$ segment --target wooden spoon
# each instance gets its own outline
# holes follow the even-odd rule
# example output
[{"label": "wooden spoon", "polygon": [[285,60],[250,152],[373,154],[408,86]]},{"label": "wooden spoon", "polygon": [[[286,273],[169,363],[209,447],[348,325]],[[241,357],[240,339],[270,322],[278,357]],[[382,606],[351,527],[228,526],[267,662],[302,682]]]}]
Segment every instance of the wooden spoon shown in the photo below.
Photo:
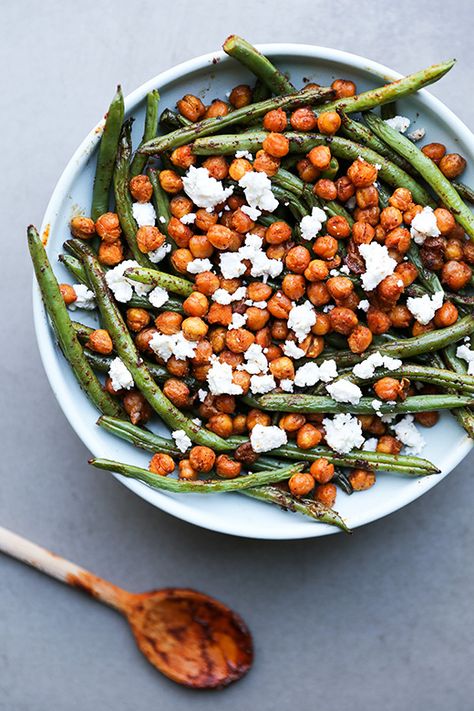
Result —
[{"label": "wooden spoon", "polygon": [[190,589],[170,588],[137,594],[126,591],[59,556],[5,529],[0,526],[0,550],[34,567],[51,576],[83,591],[121,612],[127,618],[139,649],[158,670],[177,683],[193,688],[211,688],[222,687],[241,678],[250,668],[253,658],[253,647],[251,635],[243,620],[229,608],[213,598]]}]

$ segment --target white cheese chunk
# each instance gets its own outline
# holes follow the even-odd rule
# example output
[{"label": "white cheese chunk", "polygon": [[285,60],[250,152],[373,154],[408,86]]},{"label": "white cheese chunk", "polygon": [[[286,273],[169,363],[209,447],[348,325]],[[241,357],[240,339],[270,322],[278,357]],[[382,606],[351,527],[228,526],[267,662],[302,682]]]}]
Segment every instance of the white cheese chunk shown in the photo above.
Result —
[{"label": "white cheese chunk", "polygon": [[109,369],[108,374],[111,380],[112,388],[116,391],[123,389],[130,390],[134,385],[134,381],[132,375],[123,362],[118,356],[112,360]]},{"label": "white cheese chunk", "polygon": [[371,291],[386,277],[393,273],[397,263],[389,254],[387,247],[376,242],[372,242],[368,244],[360,244],[359,251],[365,261],[366,272],[361,275],[361,280],[364,290]]},{"label": "white cheese chunk", "polygon": [[345,378],[340,379],[326,386],[326,389],[330,396],[337,402],[348,403],[355,405],[359,403],[362,396],[362,391],[357,385]]},{"label": "white cheese chunk", "polygon": [[184,191],[197,207],[204,208],[211,210],[217,205],[226,201],[229,196],[233,194],[233,187],[225,188],[222,183],[211,176],[206,168],[191,166],[182,180],[183,180]]},{"label": "white cheese chunk", "polygon": [[435,237],[440,235],[440,231],[437,225],[436,215],[431,207],[425,206],[422,211],[416,214],[412,220],[410,228],[410,232],[416,244],[421,245],[424,243],[427,237]]},{"label": "white cheese chunk", "polygon": [[285,431],[277,426],[265,426],[257,423],[252,429],[250,437],[250,441],[254,452],[259,453],[267,452],[277,448],[287,443],[287,435]]},{"label": "white cheese chunk", "polygon": [[300,222],[300,227],[301,237],[306,240],[313,240],[318,235],[322,228],[323,224],[327,219],[326,213],[320,207],[314,206],[310,215],[305,215]]},{"label": "white cheese chunk", "polygon": [[444,292],[440,290],[436,292],[432,295],[426,294],[420,297],[408,297],[406,303],[407,307],[410,312],[420,324],[425,325],[429,323],[434,317],[437,310],[442,306],[444,298]]},{"label": "white cheese chunk", "polygon": [[192,442],[188,435],[186,434],[184,430],[180,429],[174,431],[171,433],[174,440],[178,449],[183,453],[184,453],[192,446]]},{"label": "white cheese chunk", "polygon": [[414,419],[413,415],[406,415],[402,420],[391,426],[398,440],[405,446],[407,452],[416,455],[420,454],[426,443],[423,437],[417,429],[414,423]]},{"label": "white cheese chunk", "polygon": [[153,204],[148,202],[142,203],[134,202],[132,205],[132,209],[133,215],[139,227],[148,226],[154,226],[156,221],[156,213]]},{"label": "white cheese chunk", "polygon": [[342,454],[349,453],[352,449],[361,447],[364,441],[361,425],[358,418],[349,414],[340,413],[331,418],[327,418],[323,419],[323,425],[325,429],[325,438],[327,443],[330,448]]}]

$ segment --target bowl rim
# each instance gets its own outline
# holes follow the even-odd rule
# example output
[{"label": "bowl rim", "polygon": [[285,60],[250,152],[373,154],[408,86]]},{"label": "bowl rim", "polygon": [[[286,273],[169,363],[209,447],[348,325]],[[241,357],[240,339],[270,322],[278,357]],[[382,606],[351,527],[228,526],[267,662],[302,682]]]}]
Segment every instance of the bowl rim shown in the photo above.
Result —
[{"label": "bowl rim", "polygon": [[[339,529],[323,524],[301,528],[295,527],[294,532],[285,531],[282,535],[274,534],[266,535],[264,529],[259,529],[258,533],[253,533],[229,520],[225,526],[206,521],[207,514],[161,492],[154,490],[138,482],[114,473],[117,479],[129,489],[156,507],[185,521],[206,529],[230,535],[263,540],[289,540],[313,538],[338,533]],[[33,312],[35,333],[42,363],[53,392],[67,420],[82,442],[95,456],[100,456],[92,442],[90,423],[82,420],[75,408],[69,406],[73,402],[60,386],[61,376],[56,343],[51,331],[37,283],[33,274]],[[298,43],[266,43],[255,45],[262,53],[271,57],[287,57],[339,62],[366,72],[385,81],[393,81],[404,76],[382,64],[353,53],[321,46]],[[69,184],[85,165],[100,139],[104,124],[103,118],[86,136],[72,155],[55,186],[45,211],[41,226],[41,235],[46,234],[57,216]],[[351,528],[354,529],[380,519],[404,507],[435,486],[450,473],[472,449],[474,443],[466,436],[465,440],[451,452],[442,474],[421,479],[417,489],[407,489],[406,494],[397,496],[395,505],[388,499],[385,506],[377,508],[377,512],[359,516],[355,523],[351,522]],[[158,88],[182,77],[188,73],[215,66],[223,62],[233,62],[232,58],[221,50],[194,57],[160,73],[142,84],[124,98],[125,113],[132,111],[151,89]],[[474,136],[461,119],[439,99],[430,94],[425,88],[416,93],[426,107],[437,113],[442,122],[448,124],[470,147],[474,154]]]}]

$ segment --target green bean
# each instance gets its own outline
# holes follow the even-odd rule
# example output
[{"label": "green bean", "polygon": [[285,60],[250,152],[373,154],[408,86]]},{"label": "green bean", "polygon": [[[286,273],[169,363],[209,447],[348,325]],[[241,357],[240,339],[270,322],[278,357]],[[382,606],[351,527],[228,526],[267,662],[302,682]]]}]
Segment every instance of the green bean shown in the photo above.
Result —
[{"label": "green bean", "polygon": [[266,470],[256,473],[244,475],[234,479],[196,480],[187,481],[154,474],[148,470],[128,464],[100,458],[91,458],[88,463],[97,468],[114,472],[126,477],[141,481],[153,488],[178,493],[196,493],[200,494],[219,493],[238,491],[287,480],[294,474],[298,472],[304,467],[298,464],[275,470]]},{"label": "green bean", "polygon": [[111,296],[105,280],[105,275],[94,254],[84,244],[78,244],[77,249],[82,250],[84,267],[90,284],[95,294],[97,303],[104,325],[111,337],[118,355],[132,375],[135,384],[155,411],[172,430],[182,429],[195,443],[211,447],[217,451],[224,451],[231,448],[225,440],[206,429],[201,427],[188,418],[175,406],[166,397],[153,379],[151,374],[138,353],[121,315]]},{"label": "green bean", "polygon": [[[418,203],[435,207],[436,204],[428,192],[409,175],[396,165],[369,148],[338,136],[328,136],[320,134],[296,132],[289,131],[284,134],[290,140],[290,151],[301,153],[307,153],[314,147],[320,145],[327,145],[335,157],[354,161],[360,156],[369,163],[380,165],[378,172],[379,178],[393,187],[404,187],[410,190],[414,200]],[[260,149],[263,142],[268,134],[264,131],[253,131],[236,135],[221,135],[208,138],[199,138],[193,144],[192,150],[196,155],[231,154],[238,150],[247,150],[254,152]]]},{"label": "green bean", "polygon": [[168,453],[175,456],[179,456],[182,454],[175,444],[173,440],[164,438],[142,427],[137,426],[128,421],[113,417],[101,416],[97,421],[97,425],[106,431],[144,450],[152,453],[161,452]]},{"label": "green bean", "polygon": [[183,116],[179,112],[175,112],[167,108],[162,112],[159,121],[160,125],[168,128],[175,129],[185,126],[190,126],[193,122]]},{"label": "green bean", "polygon": [[223,48],[226,53],[237,60],[246,67],[259,79],[275,94],[279,95],[284,94],[290,94],[296,91],[294,86],[285,75],[276,68],[269,59],[262,55],[258,50],[245,40],[237,35],[230,35],[223,44]]},{"label": "green bean", "polygon": [[302,90],[296,93],[269,99],[237,109],[224,116],[211,117],[178,129],[170,133],[147,142],[139,148],[139,152],[149,155],[155,155],[184,145],[199,138],[212,135],[229,126],[248,123],[274,109],[292,109],[300,106],[314,103],[325,99],[333,92],[329,89],[317,87]]},{"label": "green bean", "polygon": [[332,157],[328,168],[320,172],[320,176],[321,178],[333,180],[335,179],[340,168],[338,160],[334,157]]},{"label": "green bean", "polygon": [[58,343],[76,378],[82,388],[93,403],[103,414],[119,416],[123,413],[119,404],[107,393],[102,390],[102,386],[85,358],[82,347],[77,337],[58,285],[40,237],[36,229],[32,225],[28,229],[28,245],[36,276],[41,292],[44,304],[50,318]]},{"label": "green bean", "polygon": [[453,180],[452,184],[453,186],[459,194],[462,199],[474,205],[474,189],[467,185],[461,182],[454,182]]},{"label": "green bean", "polygon": [[383,120],[387,120],[393,118],[397,115],[397,109],[396,102],[390,102],[382,105],[380,110],[381,116]]},{"label": "green bean", "polygon": [[438,291],[444,291],[439,278],[436,273],[425,268],[420,255],[418,246],[412,241],[408,253],[410,259],[416,267],[418,271],[418,277],[420,281],[426,288],[429,292],[434,293]]},{"label": "green bean", "polygon": [[342,134],[347,138],[357,143],[364,145],[378,153],[397,165],[407,173],[411,174],[413,169],[409,162],[400,156],[397,152],[393,150],[382,141],[365,125],[351,118],[342,112],[340,112],[342,122],[341,129]]},{"label": "green bean", "polygon": [[[442,351],[442,356],[446,366],[456,373],[462,376],[466,374],[466,363],[456,356],[456,347],[453,343]],[[458,408],[452,412],[458,421],[465,430],[471,439],[474,439],[474,414],[470,408]]]},{"label": "green bean", "polygon": [[[295,393],[269,393],[253,400],[259,409],[279,412],[332,413],[374,414],[373,397],[362,397],[357,404],[337,402],[330,397]],[[381,414],[400,414],[424,412],[445,409],[452,409],[474,404],[474,397],[446,394],[438,394],[434,395],[417,395],[408,397],[403,401],[392,404],[388,402],[382,402],[377,412]]]},{"label": "green bean", "polygon": [[133,215],[132,200],[130,194],[128,185],[129,181],[129,163],[131,155],[131,127],[133,119],[128,119],[123,125],[118,148],[114,174],[113,177],[116,207],[116,210],[124,236],[135,260],[142,266],[148,267],[153,266],[148,257],[140,251],[137,244],[136,235],[138,228],[137,224]]},{"label": "green bean", "polygon": [[279,202],[290,210],[297,221],[301,220],[305,216],[309,214],[308,210],[291,191],[286,190],[277,185],[272,182],[272,191]]},{"label": "green bean", "polygon": [[160,228],[168,237],[171,244],[175,246],[174,241],[168,236],[168,225],[171,218],[171,212],[167,194],[161,186],[159,179],[160,170],[154,169],[149,169],[147,173],[153,187],[153,200]]},{"label": "green bean", "polygon": [[324,111],[335,110],[341,110],[347,113],[351,113],[368,110],[378,106],[392,102],[403,97],[414,93],[420,89],[437,81],[449,71],[455,64],[455,59],[433,65],[425,69],[394,81],[381,87],[376,88],[351,97],[345,97],[334,101],[329,104],[324,106]]},{"label": "green bean", "polygon": [[[140,146],[155,137],[158,126],[158,112],[160,97],[158,90],[156,89],[148,93],[146,99],[146,108],[143,137]],[[141,174],[145,167],[147,159],[145,155],[136,152],[130,166],[130,176],[132,177]]]},{"label": "green bean", "polygon": [[454,214],[458,222],[465,230],[471,239],[474,239],[474,215],[462,200],[460,196],[449,180],[445,177],[436,164],[419,149],[407,138],[374,115],[367,115],[366,119],[371,129],[384,141],[412,164],[412,165],[430,186],[443,202]]},{"label": "green bean", "polygon": [[124,102],[121,87],[117,86],[117,91],[110,105],[106,116],[105,123],[99,146],[95,176],[94,180],[92,201],[91,208],[91,217],[95,221],[103,214],[109,211],[109,195],[117,152],[124,113]]},{"label": "green bean", "polygon": [[139,283],[162,287],[168,291],[183,296],[188,296],[193,292],[194,288],[193,284],[189,281],[183,278],[179,277],[153,269],[138,267],[126,269],[124,275],[128,278]]},{"label": "green bean", "polygon": [[261,79],[257,78],[252,93],[252,103],[257,103],[265,100],[271,97],[271,91],[269,88]]},{"label": "green bean", "polygon": [[400,378],[405,377],[421,382],[431,383],[466,393],[474,393],[474,376],[458,373],[454,373],[447,369],[409,363],[405,363],[394,371],[386,368],[378,368],[372,377],[366,378],[357,377],[354,373],[342,374],[336,380],[346,379],[353,383],[360,385],[373,382],[387,376]]},{"label": "green bean", "polygon": [[308,516],[319,522],[335,526],[347,533],[352,533],[340,515],[332,509],[314,500],[307,498],[298,498],[293,496],[288,492],[276,486],[267,485],[240,491],[244,495],[265,502],[275,504],[286,511],[290,511]]},{"label": "green bean", "polygon": [[333,477],[332,482],[339,486],[347,495],[351,495],[354,491],[353,487],[346,473],[340,470],[336,470]]}]

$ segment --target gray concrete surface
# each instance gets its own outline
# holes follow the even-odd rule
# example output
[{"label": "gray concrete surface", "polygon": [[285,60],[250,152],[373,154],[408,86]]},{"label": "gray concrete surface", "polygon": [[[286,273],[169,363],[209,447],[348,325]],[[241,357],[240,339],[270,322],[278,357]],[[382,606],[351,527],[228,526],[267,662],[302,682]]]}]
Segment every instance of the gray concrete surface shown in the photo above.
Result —
[{"label": "gray concrete surface", "polygon": [[360,53],[405,72],[454,55],[460,60],[458,68],[432,90],[468,123],[474,120],[472,90],[474,57],[471,0],[400,0],[396,3],[308,0],[288,2],[158,2],[21,0],[0,6],[1,137],[2,309],[1,388],[0,523],[44,544],[124,586],[137,590],[173,584],[205,589],[240,610],[256,636],[256,666],[245,680],[221,693],[197,693],[184,690],[162,678],[142,660],[125,625],[115,613],[8,558],[0,558],[0,711],[198,709],[226,711],[253,709],[348,708],[354,711],[416,709],[463,711],[473,709],[474,677],[472,673],[474,488],[472,456],[436,488],[401,512],[356,532],[355,536],[291,543],[267,543],[231,538],[194,528],[150,507],[109,477],[96,475],[86,467],[87,452],[66,422],[50,390],[39,359],[32,328],[30,274],[23,233],[27,222],[40,223],[47,200],[66,161],[103,109],[105,99],[119,80],[129,90],[176,62],[216,48],[231,31],[255,41],[298,41],[332,46]]}]

